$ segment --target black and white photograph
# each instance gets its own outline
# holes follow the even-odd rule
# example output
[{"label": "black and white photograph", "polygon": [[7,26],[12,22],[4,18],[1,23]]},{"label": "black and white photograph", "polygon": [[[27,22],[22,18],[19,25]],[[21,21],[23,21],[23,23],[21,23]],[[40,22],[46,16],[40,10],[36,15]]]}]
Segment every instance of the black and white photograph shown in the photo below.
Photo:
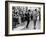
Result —
[{"label": "black and white photograph", "polygon": [[8,35],[12,35],[10,36],[14,35],[12,36],[17,35],[27,35],[40,34],[44,34],[45,32],[45,4],[44,3],[36,2],[23,2],[17,1],[19,2],[15,1],[6,1],[5,4],[5,29],[6,33],[4,34]]},{"label": "black and white photograph", "polygon": [[39,7],[30,7],[26,6],[28,7],[20,6],[13,6],[12,9],[12,29],[15,30],[29,30],[36,29],[40,29],[41,19],[41,14],[40,11],[41,13],[41,8]]}]

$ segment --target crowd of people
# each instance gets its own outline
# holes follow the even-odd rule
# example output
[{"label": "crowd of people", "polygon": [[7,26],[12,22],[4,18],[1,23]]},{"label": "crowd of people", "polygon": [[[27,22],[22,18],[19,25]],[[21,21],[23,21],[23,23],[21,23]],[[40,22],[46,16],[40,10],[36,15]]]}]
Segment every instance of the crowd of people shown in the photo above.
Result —
[{"label": "crowd of people", "polygon": [[36,8],[32,10],[30,9],[32,8],[28,9],[28,7],[23,7],[17,6],[19,7],[15,6],[17,7],[12,7],[12,15],[13,25],[14,23],[13,28],[15,25],[15,28],[17,24],[20,24],[26,21],[27,21],[26,29],[27,27],[28,29],[28,26],[31,20],[33,20],[34,24],[34,29],[37,29],[35,28],[36,24],[36,21],[39,20],[39,22],[41,18],[39,17],[41,16],[40,13],[40,8],[36,9],[38,8]]}]

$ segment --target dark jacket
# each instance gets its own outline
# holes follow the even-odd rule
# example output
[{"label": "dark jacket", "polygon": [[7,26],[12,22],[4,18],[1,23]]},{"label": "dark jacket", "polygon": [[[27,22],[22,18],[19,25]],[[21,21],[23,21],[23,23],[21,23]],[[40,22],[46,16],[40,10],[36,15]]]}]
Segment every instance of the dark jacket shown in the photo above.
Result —
[{"label": "dark jacket", "polygon": [[24,19],[29,20],[30,20],[30,14],[28,12],[27,14],[25,13],[26,18]]}]

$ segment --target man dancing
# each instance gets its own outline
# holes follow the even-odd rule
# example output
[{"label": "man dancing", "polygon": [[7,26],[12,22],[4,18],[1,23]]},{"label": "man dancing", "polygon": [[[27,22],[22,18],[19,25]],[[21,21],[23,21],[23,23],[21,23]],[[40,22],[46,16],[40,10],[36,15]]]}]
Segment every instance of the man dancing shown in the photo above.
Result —
[{"label": "man dancing", "polygon": [[29,15],[30,10],[28,10],[25,14],[27,23],[26,27],[27,29],[30,22],[30,13]]}]

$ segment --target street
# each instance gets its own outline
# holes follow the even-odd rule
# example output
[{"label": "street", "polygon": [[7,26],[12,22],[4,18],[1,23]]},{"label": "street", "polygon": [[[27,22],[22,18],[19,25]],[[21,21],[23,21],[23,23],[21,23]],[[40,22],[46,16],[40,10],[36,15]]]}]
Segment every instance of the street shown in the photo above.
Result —
[{"label": "street", "polygon": [[[34,25],[33,20],[32,21],[31,20],[29,24],[27,29],[26,27],[27,23],[27,21],[26,21],[23,23],[16,26],[18,27],[13,29],[15,30],[33,30],[34,29]],[[37,20],[36,23],[36,27],[35,25],[36,29],[40,29],[40,21]]]}]

